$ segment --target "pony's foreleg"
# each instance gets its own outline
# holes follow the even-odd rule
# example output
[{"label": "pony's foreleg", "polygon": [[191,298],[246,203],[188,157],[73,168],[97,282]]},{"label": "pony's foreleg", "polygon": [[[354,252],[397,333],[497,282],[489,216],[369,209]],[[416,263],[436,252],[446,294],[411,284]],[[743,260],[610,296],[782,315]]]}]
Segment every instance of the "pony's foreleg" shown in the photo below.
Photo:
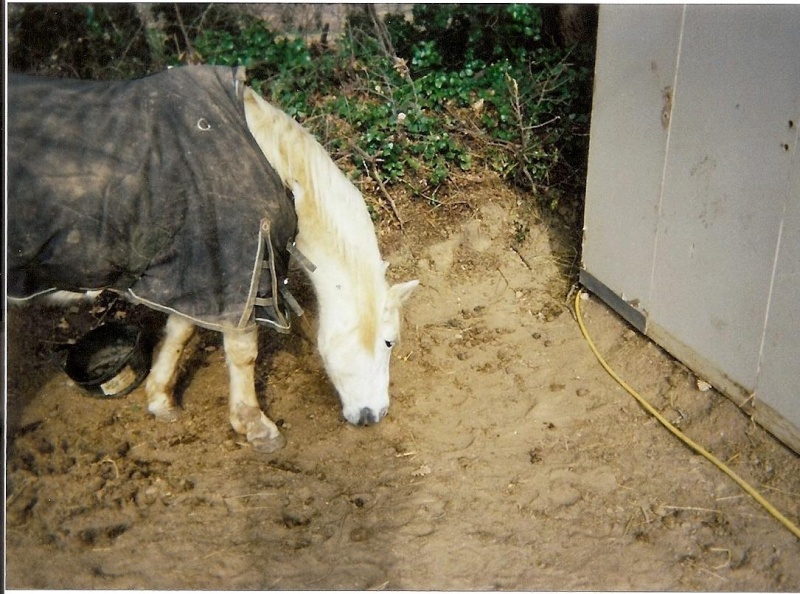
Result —
[{"label": "pony's foreleg", "polygon": [[223,334],[226,357],[230,376],[230,422],[235,431],[246,436],[249,443],[255,448],[264,452],[273,452],[284,446],[285,440],[274,423],[260,410],[255,391],[255,364],[258,352],[257,331],[241,332],[230,331]]},{"label": "pony's foreleg", "polygon": [[146,385],[146,392],[148,400],[148,411],[154,415],[157,419],[165,421],[174,421],[178,415],[174,400],[174,388],[178,374],[178,363],[186,344],[194,333],[195,327],[192,323],[181,317],[172,314],[167,321],[163,339],[158,353],[150,371]]}]

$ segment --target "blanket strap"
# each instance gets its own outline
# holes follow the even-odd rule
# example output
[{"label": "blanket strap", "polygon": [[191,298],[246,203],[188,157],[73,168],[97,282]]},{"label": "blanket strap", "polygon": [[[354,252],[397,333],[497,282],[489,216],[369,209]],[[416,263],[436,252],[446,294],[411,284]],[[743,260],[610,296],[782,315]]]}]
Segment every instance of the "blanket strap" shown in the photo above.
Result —
[{"label": "blanket strap", "polygon": [[312,273],[316,270],[316,266],[298,249],[295,241],[289,241],[286,247],[287,251],[293,256],[308,273]]},{"label": "blanket strap", "polygon": [[[256,261],[260,263],[255,272],[249,301],[252,303],[255,321],[269,326],[282,333],[289,333],[291,325],[289,319],[288,312],[281,309],[279,299],[279,295],[283,297],[285,301],[297,315],[302,315],[302,310],[288,290],[288,279],[283,280],[279,289],[278,276],[275,267],[275,254],[271,239],[271,227],[269,219],[262,219],[260,227],[259,247]],[[269,295],[257,295],[260,273],[265,270],[269,272],[271,284]]]}]

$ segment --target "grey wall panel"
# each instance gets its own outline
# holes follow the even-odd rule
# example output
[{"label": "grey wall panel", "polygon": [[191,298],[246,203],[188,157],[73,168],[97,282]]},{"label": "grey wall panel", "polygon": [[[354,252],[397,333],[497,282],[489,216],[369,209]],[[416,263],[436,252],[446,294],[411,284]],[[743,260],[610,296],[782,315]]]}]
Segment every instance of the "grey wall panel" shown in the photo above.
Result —
[{"label": "grey wall panel", "polygon": [[675,94],[653,278],[653,301],[650,313],[666,330],[706,356],[747,389],[755,388],[759,352],[769,293],[772,267],[788,184],[791,155],[783,147],[787,122],[794,114],[800,63],[800,28],[794,27],[782,9],[774,7],[730,7],[692,6],[687,8]]},{"label": "grey wall panel", "polygon": [[584,244],[584,260],[587,268],[627,301],[633,301],[638,309],[647,306],[657,219],[657,204],[661,189],[663,165],[666,151],[667,129],[662,119],[666,96],[674,81],[682,12],[681,6],[603,6],[599,20],[597,60],[587,185]]},{"label": "grey wall panel", "polygon": [[788,195],[775,272],[768,317],[765,331],[757,390],[757,402],[763,401],[796,427],[800,427],[800,307],[798,299],[800,291],[800,151],[798,147],[798,120],[800,116],[800,92],[797,93],[798,101],[792,128],[794,134],[792,140],[787,143],[793,154],[790,183],[791,190]]},{"label": "grey wall panel", "polygon": [[[795,304],[800,287],[800,7],[796,6],[601,6],[581,277],[629,320],[639,316],[635,325],[737,402],[755,403],[755,418],[800,453],[800,308]],[[667,94],[671,100],[671,110],[663,111]],[[636,301],[625,306],[618,297]]]}]

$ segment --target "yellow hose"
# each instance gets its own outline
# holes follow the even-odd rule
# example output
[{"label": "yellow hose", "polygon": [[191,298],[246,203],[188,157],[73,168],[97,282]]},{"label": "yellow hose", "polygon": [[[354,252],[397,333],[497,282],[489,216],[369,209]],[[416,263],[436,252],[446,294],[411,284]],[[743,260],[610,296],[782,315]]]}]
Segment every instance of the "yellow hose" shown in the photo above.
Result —
[{"label": "yellow hose", "polygon": [[773,506],[755,489],[725,464],[684,434],[664,417],[620,377],[615,372],[602,357],[589,335],[583,320],[580,305],[582,291],[578,290],[575,299],[575,312],[579,327],[590,348],[604,369],[648,412],[653,416],[669,431],[685,444],[708,460],[737,483],[738,485],[799,539],[800,539],[800,528],[782,514]]}]

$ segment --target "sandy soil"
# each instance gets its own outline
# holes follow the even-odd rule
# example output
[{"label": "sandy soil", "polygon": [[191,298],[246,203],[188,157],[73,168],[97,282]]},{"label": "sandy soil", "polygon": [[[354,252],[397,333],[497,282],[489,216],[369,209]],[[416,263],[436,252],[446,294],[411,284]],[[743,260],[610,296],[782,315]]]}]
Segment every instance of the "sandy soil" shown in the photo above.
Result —
[{"label": "sandy soil", "polygon": [[[563,273],[576,251],[489,175],[464,186],[451,208],[399,201],[406,232],[384,223],[379,235],[395,281],[418,277],[423,283],[405,311],[404,335],[393,362],[391,412],[381,424],[363,429],[347,425],[312,345],[299,334],[284,337],[263,333],[258,389],[269,415],[281,424],[288,446],[271,456],[255,452],[232,431],[226,419],[227,374],[219,336],[202,331],[194,341],[179,389],[184,413],[178,423],[162,424],[147,417],[143,388],[120,400],[100,400],[86,396],[61,373],[59,343],[78,337],[103,317],[127,316],[155,328],[161,317],[108,304],[60,310],[41,307],[9,311],[8,420],[11,440],[7,471],[7,586],[14,588],[236,589],[727,590],[794,591],[800,589],[800,543],[717,469],[684,447],[654,421],[598,366],[565,303],[570,284]],[[584,302],[585,320],[599,347],[622,376],[685,431],[729,463],[795,522],[800,521],[800,460],[715,391],[700,391],[692,373],[631,329],[593,297]],[[306,291],[301,296],[313,319],[313,300]],[[520,229],[528,226],[524,242],[514,243]]]}]

